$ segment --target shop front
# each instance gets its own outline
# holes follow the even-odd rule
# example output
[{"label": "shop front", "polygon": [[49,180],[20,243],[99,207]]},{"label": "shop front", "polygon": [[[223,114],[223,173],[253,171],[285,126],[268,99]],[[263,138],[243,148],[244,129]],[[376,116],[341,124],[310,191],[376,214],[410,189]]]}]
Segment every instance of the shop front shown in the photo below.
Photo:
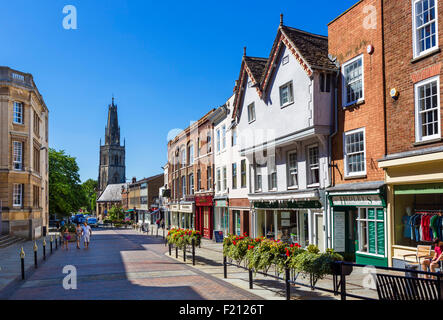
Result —
[{"label": "shop front", "polygon": [[224,236],[225,236],[233,232],[230,227],[232,224],[230,220],[229,209],[229,201],[227,197],[220,197],[218,198],[214,198],[214,231],[222,231]]},{"label": "shop front", "polygon": [[179,227],[185,229],[194,229],[195,225],[195,217],[194,206],[194,202],[181,202],[179,207],[178,218]]},{"label": "shop front", "polygon": [[170,207],[170,221],[168,222],[171,229],[172,228],[179,228],[179,217],[180,205],[176,203],[177,204],[171,204]]},{"label": "shop front", "polygon": [[346,260],[355,262],[361,264],[379,266],[388,266],[387,244],[386,205],[386,193],[383,180],[382,181],[372,182],[353,184],[345,184],[334,187],[327,190],[327,196],[329,203],[329,216],[331,228],[332,244],[332,248],[336,251],[344,255]]},{"label": "shop front", "polygon": [[306,200],[280,199],[282,200],[258,201],[252,201],[253,213],[254,236],[283,241],[290,243],[297,243],[303,247],[313,244],[317,245],[321,252],[325,250],[324,215],[323,205],[318,199]]},{"label": "shop front", "polygon": [[240,198],[229,198],[229,210],[231,219],[230,224],[233,227],[229,230],[232,234],[241,235],[245,234],[250,236],[250,226],[251,222],[250,213],[250,203],[248,199]]},{"label": "shop front", "polygon": [[213,235],[213,197],[209,195],[204,196],[195,196],[196,215],[195,224],[195,228],[201,232],[204,238],[212,239]]},{"label": "shop front", "polygon": [[389,249],[390,261],[393,267],[404,267],[406,261],[414,262],[416,250],[418,245],[432,246],[433,240],[437,238],[442,239],[443,235],[443,147],[420,150],[420,154],[410,152],[391,156],[385,160],[379,162],[379,166],[385,169],[388,188],[388,213]]}]

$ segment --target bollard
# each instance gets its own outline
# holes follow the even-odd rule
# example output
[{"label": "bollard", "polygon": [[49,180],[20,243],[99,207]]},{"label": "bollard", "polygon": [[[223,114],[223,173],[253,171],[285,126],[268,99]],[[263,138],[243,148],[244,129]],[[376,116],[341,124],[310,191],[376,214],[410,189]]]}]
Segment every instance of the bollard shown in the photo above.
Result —
[{"label": "bollard", "polygon": [[55,248],[57,251],[58,247],[57,235],[57,233],[55,236]]},{"label": "bollard", "polygon": [[252,269],[247,270],[249,271],[249,289],[253,289],[253,276]]},{"label": "bollard", "polygon": [[165,228],[163,228],[163,238],[165,238]]},{"label": "bollard", "polygon": [[156,229],[156,236],[158,239],[158,226]]},{"label": "bollard", "polygon": [[285,278],[286,296],[286,300],[290,300],[291,298],[291,294],[290,281],[289,283],[290,277],[290,270],[287,266],[285,269]]},{"label": "bollard", "polygon": [[59,245],[62,246],[62,238],[60,234],[59,237]]},{"label": "bollard", "polygon": [[25,278],[24,261],[25,253],[23,249],[23,248],[22,246],[20,253],[21,264],[21,268],[22,280],[26,279]]},{"label": "bollard", "polygon": [[170,257],[172,253],[171,251],[172,249],[171,244],[168,244],[169,248],[169,253]]},{"label": "bollard", "polygon": [[37,262],[37,252],[38,248],[35,240],[34,243],[34,248],[33,246],[34,252],[34,263],[36,269],[38,267]]},{"label": "bollard", "polygon": [[224,275],[225,280],[227,277],[227,260],[226,256],[223,256],[223,261]]},{"label": "bollard", "polygon": [[192,263],[194,267],[195,265],[195,240],[196,239],[192,238]]},{"label": "bollard", "polygon": [[53,242],[53,237],[51,234],[50,241],[50,251],[51,255],[53,251],[53,244],[52,246]]},{"label": "bollard", "polygon": [[44,237],[43,242],[43,260],[46,260],[46,249],[45,251],[46,245],[46,240]]},{"label": "bollard", "polygon": [[340,261],[340,280],[341,296],[341,300],[344,301],[346,300],[346,280],[344,272],[343,263],[344,262]]},{"label": "bollard", "polygon": [[178,247],[176,247],[176,257],[178,260]]},{"label": "bollard", "polygon": [[186,262],[186,244],[183,249],[183,261]]}]

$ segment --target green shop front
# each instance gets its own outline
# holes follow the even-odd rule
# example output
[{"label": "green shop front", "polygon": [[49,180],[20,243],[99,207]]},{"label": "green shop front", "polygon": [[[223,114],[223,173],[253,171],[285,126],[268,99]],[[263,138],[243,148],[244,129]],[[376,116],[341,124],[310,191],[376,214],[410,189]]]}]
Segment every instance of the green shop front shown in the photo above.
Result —
[{"label": "green shop front", "polygon": [[387,247],[387,230],[386,217],[387,217],[386,192],[384,182],[376,182],[342,185],[328,189],[327,194],[329,209],[329,218],[331,229],[330,233],[331,239],[330,246],[336,251],[344,255],[345,260],[367,265],[382,266],[388,266]]}]

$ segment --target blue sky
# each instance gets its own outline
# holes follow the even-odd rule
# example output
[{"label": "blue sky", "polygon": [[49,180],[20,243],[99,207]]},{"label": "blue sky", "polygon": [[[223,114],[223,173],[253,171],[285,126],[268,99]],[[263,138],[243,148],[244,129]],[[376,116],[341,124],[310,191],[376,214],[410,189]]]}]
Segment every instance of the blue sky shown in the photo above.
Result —
[{"label": "blue sky", "polygon": [[[0,11],[0,28],[2,43],[0,54],[0,65],[31,73],[50,111],[49,137],[51,148],[60,149],[77,158],[82,181],[98,177],[99,142],[104,136],[108,105],[114,93],[118,108],[122,142],[126,138],[126,177],[144,178],[162,172],[161,168],[167,161],[167,134],[174,128],[185,128],[212,108],[222,105],[230,96],[239,72],[244,45],[249,56],[268,57],[279,23],[279,15],[283,12],[286,25],[327,36],[327,24],[358,0],[325,1],[154,1],[92,0],[70,1],[48,0],[36,1],[13,0],[4,2]],[[77,8],[78,30],[64,30],[62,23],[65,16],[62,11],[65,5],[73,5]]]}]

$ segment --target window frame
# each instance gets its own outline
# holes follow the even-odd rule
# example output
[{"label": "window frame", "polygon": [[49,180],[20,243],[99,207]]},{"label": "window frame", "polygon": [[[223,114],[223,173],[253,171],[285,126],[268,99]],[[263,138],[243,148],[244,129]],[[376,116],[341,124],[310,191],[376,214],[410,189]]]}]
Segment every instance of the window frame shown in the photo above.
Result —
[{"label": "window frame", "polygon": [[[247,107],[248,111],[248,122],[249,124],[255,121],[256,119],[255,106],[255,102],[250,103]],[[251,115],[253,115],[253,119],[252,120]]]},{"label": "window frame", "polygon": [[[367,149],[366,144],[366,136],[365,127],[361,128],[360,128],[348,131],[343,133],[343,143],[344,169],[345,177],[365,176],[367,173],[366,153]],[[363,153],[364,161],[364,171],[354,172],[349,172],[348,169],[348,155],[349,155],[347,151],[346,138],[347,136],[355,134],[360,132],[363,132],[363,143],[364,149]]]},{"label": "window frame", "polygon": [[[414,105],[415,111],[415,138],[416,142],[425,142],[430,140],[439,139],[441,138],[441,133],[442,129],[441,128],[442,124],[441,117],[440,84],[440,77],[439,75],[424,80],[414,84],[414,101],[415,107]],[[437,101],[438,105],[436,109],[437,109],[438,126],[438,132],[431,136],[423,137],[421,121],[421,117],[419,109],[419,88],[436,81],[437,83]],[[426,112],[430,112],[429,110]]]},{"label": "window frame", "polygon": [[[278,181],[277,170],[276,155],[274,154],[268,154],[267,163],[267,169],[268,187],[268,191],[277,191],[278,189]],[[274,183],[274,179],[275,181],[275,186]]]},{"label": "window frame", "polygon": [[221,132],[222,130],[221,136],[222,134],[222,143],[221,145],[222,149],[221,149],[222,151],[226,149],[226,125],[222,125]]},{"label": "window frame", "polygon": [[[287,152],[287,183],[288,189],[298,189],[299,184],[298,165],[298,154],[297,150],[291,150]],[[295,163],[296,161],[295,169],[296,173],[295,174],[297,183],[293,185],[290,185],[291,177],[292,176],[291,172],[290,161],[290,156],[293,154],[295,154],[295,159],[296,157]]]},{"label": "window frame", "polygon": [[[14,124],[18,124],[23,125],[24,123],[24,103],[19,101],[13,101],[13,122]],[[20,105],[21,110],[20,111],[21,122],[14,121],[16,120],[16,113],[19,113],[17,112],[16,111],[16,105]]]},{"label": "window frame", "polygon": [[[241,164],[240,168],[241,178],[240,184],[242,189],[245,188],[247,188],[247,174],[246,172],[247,168],[246,161],[244,158],[242,161],[241,159]],[[243,169],[243,163],[244,165],[244,172]],[[244,185],[243,182],[243,176],[244,178]]]},{"label": "window frame", "polygon": [[216,182],[217,187],[216,188],[217,192],[221,192],[221,168],[217,168],[216,171],[216,178],[217,184]]},{"label": "window frame", "polygon": [[[23,201],[24,185],[22,184],[13,184],[13,207],[22,207],[23,205]],[[18,199],[20,200],[20,203],[16,203],[17,198]],[[17,194],[17,191],[19,191],[19,194]]]},{"label": "window frame", "polygon": [[[361,54],[343,63],[341,68],[342,86],[342,107],[345,108],[349,106],[363,102],[365,98],[365,77],[364,58],[364,54]],[[361,74],[362,84],[362,97],[356,100],[349,102],[347,102],[347,95],[345,69],[347,66],[355,62],[360,59],[362,60],[361,65],[362,70]]]},{"label": "window frame", "polygon": [[221,136],[220,129],[219,127],[216,131],[216,144],[217,150],[215,151],[220,152],[221,150]]},{"label": "window frame", "polygon": [[[23,161],[23,148],[24,144],[23,141],[18,141],[14,140],[13,143],[13,158],[12,156],[13,164],[13,170],[16,171],[22,171],[24,170]],[[16,161],[15,159],[16,153],[16,146],[20,145],[20,152],[19,157],[20,155],[20,161]],[[16,166],[14,165],[19,164],[19,168],[14,167]]]},{"label": "window frame", "polygon": [[193,195],[195,191],[194,188],[194,176],[193,172],[188,175],[189,191],[191,195]]},{"label": "window frame", "polygon": [[222,189],[225,193],[227,190],[227,168],[228,167],[224,166],[222,168],[222,184],[223,182],[222,186],[224,187]]},{"label": "window frame", "polygon": [[[308,146],[307,147],[307,171],[308,169],[307,175],[307,179],[308,179],[307,183],[307,187],[316,187],[320,185],[320,151],[319,146],[316,142],[316,144],[312,144]],[[310,154],[310,150],[314,148],[318,148],[317,156],[318,160],[317,164],[318,168],[317,167],[318,173],[318,182],[312,183],[310,183],[312,179],[312,173],[313,169],[312,168],[313,164],[311,163]]]},{"label": "window frame", "polygon": [[[262,190],[263,179],[262,170],[262,166],[256,163],[255,162],[254,169],[254,191],[257,192],[261,192]],[[260,181],[258,181],[258,177],[260,177]]]},{"label": "window frame", "polygon": [[[287,82],[279,87],[279,91],[280,107],[283,108],[293,103],[294,103],[294,91],[293,80],[291,80]],[[289,86],[290,89],[288,93],[289,95],[288,101],[286,103],[282,103],[282,90],[286,87]]]},{"label": "window frame", "polygon": [[[382,257],[386,257],[386,245],[387,241],[386,236],[386,212],[383,208],[384,214],[383,219],[381,220],[377,218],[377,209],[381,209],[378,207],[359,207],[358,209],[356,221],[357,223],[357,232],[358,250],[355,252],[367,255]],[[379,223],[383,223],[383,227],[385,231],[384,246],[383,250],[385,253],[384,255],[377,253],[379,252],[377,226]],[[375,240],[375,253],[369,253],[369,241],[370,237],[369,232],[369,222],[374,222],[375,226],[375,234],[374,232]],[[362,232],[361,228],[362,222],[366,222],[366,233],[367,247],[367,251],[362,250],[363,245],[362,244]],[[369,214],[368,209],[374,209],[374,218],[369,218],[368,216]],[[365,216],[366,217],[362,218],[362,212],[365,212]]]},{"label": "window frame", "polygon": [[[420,47],[418,41],[419,41],[418,36],[418,31],[416,15],[416,4],[426,0],[412,0],[412,25],[413,55],[413,59],[418,58],[424,56],[429,53],[438,50],[439,46],[438,37],[439,39],[438,26],[438,0],[434,0],[435,20],[435,46],[429,48],[421,52],[418,51]],[[431,25],[433,23],[428,21],[427,25]],[[422,26],[419,28],[424,28],[427,26]]]},{"label": "window frame", "polygon": [[237,189],[237,163],[235,162],[231,164],[232,172],[232,189]]}]

